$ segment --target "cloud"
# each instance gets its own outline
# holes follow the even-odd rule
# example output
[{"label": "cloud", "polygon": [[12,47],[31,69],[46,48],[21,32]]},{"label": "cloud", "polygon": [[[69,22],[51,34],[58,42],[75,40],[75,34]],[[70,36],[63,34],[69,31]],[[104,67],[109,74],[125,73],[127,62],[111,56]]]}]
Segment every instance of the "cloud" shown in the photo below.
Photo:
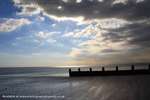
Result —
[{"label": "cloud", "polygon": [[[119,52],[117,53],[123,52],[129,50],[133,48],[135,48],[135,46],[131,45],[129,45],[128,41],[130,38],[129,36],[127,39],[121,40],[119,41],[120,38],[115,37],[118,35],[123,36],[127,34],[124,34],[116,33],[116,36],[111,33],[112,32],[114,32],[110,30],[118,30],[128,25],[130,25],[133,23],[125,20],[113,18],[111,18],[109,19],[95,20],[89,23],[89,24],[86,28],[79,30],[77,29],[73,32],[68,33],[64,34],[64,37],[67,37],[72,38],[76,40],[80,40],[81,38],[85,38],[79,43],[78,43],[76,48],[74,49],[72,49],[71,54],[72,57],[76,57],[79,56],[79,57],[86,52],[86,55],[90,56],[93,55],[100,55],[102,53],[108,53],[106,54]],[[118,40],[114,41],[113,41],[111,40],[115,38]]]},{"label": "cloud", "polygon": [[[75,29],[71,32],[63,34],[63,37],[71,39],[73,41],[81,41],[76,43],[69,53],[70,56],[74,58],[79,58],[87,59],[89,62],[93,58],[97,58],[93,61],[98,61],[103,59],[110,60],[114,57],[118,61],[111,60],[115,62],[120,61],[133,61],[137,57],[136,55],[141,52],[142,58],[138,55],[138,59],[145,59],[149,60],[149,58],[145,58],[150,46],[150,12],[149,14],[150,6],[150,0],[46,0],[29,0],[31,1],[25,0],[14,0],[16,6],[22,7],[22,11],[18,13],[21,15],[26,15],[41,14],[50,18],[54,19],[58,21],[63,20],[73,20],[79,22],[79,26],[85,25],[87,27],[80,29]],[[48,36],[42,33],[38,37],[42,39]],[[134,53],[135,50],[139,53]],[[87,58],[92,58],[88,60]],[[142,51],[140,50],[145,49]]]},{"label": "cloud", "polygon": [[111,34],[105,34],[105,38],[106,36],[108,40],[109,38],[112,42],[115,41],[117,42],[118,41],[128,40],[128,44],[135,45],[137,45],[141,47],[147,48],[149,47],[149,43],[150,35],[149,36],[150,27],[149,18],[148,20],[144,20],[138,21],[133,22],[132,24],[126,25],[124,27],[117,29],[109,30]]},{"label": "cloud", "polygon": [[41,16],[37,16],[36,21],[43,22],[41,21],[45,21],[45,17]]},{"label": "cloud", "polygon": [[[143,35],[145,34],[148,35],[150,13],[149,14],[150,6],[150,1],[148,0],[78,0],[54,0],[56,1],[50,0],[47,1],[43,0],[14,0],[15,5],[19,7],[20,6],[22,7],[22,11],[23,13],[23,9],[28,7],[33,9],[31,10],[28,9],[26,13],[31,11],[33,15],[34,9],[35,7],[36,11],[38,9],[42,9],[38,11],[40,12],[38,13],[42,13],[50,17],[58,20],[62,18],[67,19],[74,18],[81,21],[84,20],[87,22],[83,23],[89,26],[82,30],[76,30],[73,32],[68,33],[70,34],[65,34],[65,36],[70,36],[78,38],[78,37],[89,36],[92,34],[103,33],[103,34],[106,39],[111,39],[112,37],[112,41],[118,41],[125,38],[129,39],[130,37],[132,43],[133,40],[131,38],[136,38],[141,36],[139,35]],[[134,36],[138,33],[139,36]],[[144,32],[144,34],[139,33]],[[105,34],[105,33],[109,33],[110,34]],[[130,35],[131,37],[127,36]]]},{"label": "cloud", "polygon": [[140,3],[145,1],[144,0],[137,0],[136,3]]},{"label": "cloud", "polygon": [[77,48],[72,48],[72,50],[69,54],[69,56],[74,57],[84,56],[83,55],[85,52],[82,50]]},{"label": "cloud", "polygon": [[45,32],[41,31],[37,33],[36,36],[41,39],[46,39],[48,37],[53,35],[53,33],[49,32]]},{"label": "cloud", "polygon": [[[85,21],[87,22],[83,24],[91,24],[96,23],[98,26],[99,24],[99,31],[108,31],[107,29],[113,28],[116,29],[122,27],[127,24],[132,24],[132,23],[145,19],[143,20],[149,21],[150,13],[149,14],[150,6],[149,4],[150,2],[149,0],[101,0],[103,1],[95,0],[57,0],[53,1],[49,0],[48,1],[42,0],[18,0],[14,0],[16,6],[20,7],[21,6],[22,7],[22,11],[19,13],[23,13],[28,15],[28,13],[34,14],[34,12],[38,10],[38,13],[43,14],[50,17],[51,18],[58,20],[64,19],[69,20],[75,20],[81,22],[81,21]],[[90,34],[92,33],[87,30],[89,29],[85,29],[84,32],[74,32],[69,35],[74,34],[74,37],[78,37],[83,33]],[[25,13],[23,9],[27,9]],[[116,32],[111,33],[115,35]],[[128,26],[129,27],[133,25]],[[103,29],[105,28],[106,30]]]},{"label": "cloud", "polygon": [[128,0],[114,0],[112,4],[113,4],[113,5],[122,3],[123,4],[127,4],[128,2]]},{"label": "cloud", "polygon": [[[91,58],[91,59],[96,58],[100,60],[100,58],[102,58],[105,56],[111,56],[107,58],[112,58],[114,57],[119,60],[117,57],[119,57],[119,55],[123,56],[124,55],[129,55],[123,57],[127,59],[131,59],[135,58],[137,54],[134,53],[135,51],[139,53],[142,51],[143,59],[145,59],[147,58],[145,52],[144,54],[144,50],[148,52],[150,48],[150,34],[149,36],[150,26],[149,19],[145,20],[132,21],[132,22],[124,20],[116,19],[117,20],[111,19],[113,20],[107,19],[106,23],[105,20],[93,21],[85,28],[79,31],[79,30],[65,34],[64,36],[67,37],[72,38],[76,40],[80,40],[82,38],[87,38],[83,40],[80,43],[76,44],[76,49],[75,46],[69,54],[71,57],[76,58],[84,59]],[[138,58],[139,59],[140,59],[139,55]],[[100,23],[103,22],[105,23]],[[131,60],[126,60],[129,61]],[[132,57],[131,55],[132,53]]]},{"label": "cloud", "polygon": [[35,33],[35,38],[38,40],[41,45],[44,45],[46,43],[52,44],[53,43],[57,42],[57,41],[55,37],[56,36],[60,33],[58,32],[45,32],[41,31],[37,33]]},{"label": "cloud", "polygon": [[[81,16],[82,16],[86,19],[100,18],[111,18],[109,17],[122,18],[128,20],[133,20],[137,19],[146,18],[150,16],[149,12],[150,6],[149,4],[150,2],[149,0],[104,0],[100,2],[98,1],[100,0],[66,0],[57,0],[53,1],[49,0],[48,1],[42,0],[14,0],[16,6],[17,5],[18,7],[22,7],[22,12],[19,13],[29,14],[33,14],[36,12],[40,13],[41,12],[46,14],[47,15],[52,16],[56,18],[74,17],[75,18]],[[72,13],[73,12],[75,13]]]},{"label": "cloud", "polygon": [[23,1],[25,0],[13,0],[15,6],[16,6],[21,9],[21,12],[17,12],[18,15],[31,16],[35,14],[39,14],[43,9],[39,6],[37,6],[39,5],[33,2],[35,0],[28,1],[30,0]]},{"label": "cloud", "polygon": [[72,37],[76,38],[85,37],[89,37],[95,35],[103,34],[108,33],[109,30],[118,29],[124,27],[124,26],[132,24],[132,22],[121,19],[112,18],[108,18],[106,19],[98,19],[90,21],[87,21],[87,27],[81,30],[77,29],[72,32],[64,34],[65,37]]},{"label": "cloud", "polygon": [[27,25],[31,23],[31,21],[27,19],[23,18],[18,19],[10,18],[9,19],[5,18],[4,18],[2,22],[0,24],[0,32],[10,32],[15,30],[20,27],[24,25]]},{"label": "cloud", "polygon": [[72,57],[80,58],[82,55],[83,59],[85,56],[85,59],[88,55],[88,57],[92,56],[90,57],[96,56],[94,57],[104,55],[116,54],[120,54],[120,53],[128,51],[133,49],[137,47],[129,45],[128,46],[127,41],[116,42],[112,42],[108,40],[106,41],[101,41],[97,39],[92,39],[94,40],[87,40],[82,42],[78,44],[77,48],[72,49],[71,53],[70,53]]},{"label": "cloud", "polygon": [[47,52],[51,54],[51,53],[56,52],[57,48],[61,48],[62,46],[60,42],[58,41],[57,36],[60,33],[56,32],[41,31],[37,32],[39,31],[31,31],[27,33],[25,34],[27,35],[22,36],[18,36],[13,40],[9,46],[11,45],[13,51],[11,52],[23,53],[27,53],[40,52],[38,51],[42,52],[47,53]]}]

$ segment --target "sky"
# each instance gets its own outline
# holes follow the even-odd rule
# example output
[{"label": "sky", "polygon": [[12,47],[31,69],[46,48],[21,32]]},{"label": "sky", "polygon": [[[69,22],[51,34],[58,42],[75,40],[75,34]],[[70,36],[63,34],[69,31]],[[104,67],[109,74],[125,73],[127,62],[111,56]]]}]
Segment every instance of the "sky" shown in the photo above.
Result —
[{"label": "sky", "polygon": [[0,0],[0,67],[9,67],[48,66],[65,66],[88,65],[111,64],[143,63],[150,62],[150,0]]}]

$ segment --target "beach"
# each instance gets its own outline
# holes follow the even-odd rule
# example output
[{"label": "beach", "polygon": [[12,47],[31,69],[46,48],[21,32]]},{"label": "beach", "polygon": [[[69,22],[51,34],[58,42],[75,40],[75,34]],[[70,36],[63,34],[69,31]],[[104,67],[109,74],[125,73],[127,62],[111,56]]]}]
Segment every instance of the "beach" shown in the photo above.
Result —
[{"label": "beach", "polygon": [[150,0],[0,0],[0,100],[150,100]]},{"label": "beach", "polygon": [[[133,76],[118,76],[88,77],[50,77],[46,76],[34,77],[15,77],[1,76],[0,79],[0,90],[1,100],[12,100],[6,96],[9,96],[7,95],[20,96],[19,98],[14,97],[13,100],[42,100],[149,100],[150,98],[150,76],[148,75],[137,75]],[[21,96],[25,96],[22,99]]]}]

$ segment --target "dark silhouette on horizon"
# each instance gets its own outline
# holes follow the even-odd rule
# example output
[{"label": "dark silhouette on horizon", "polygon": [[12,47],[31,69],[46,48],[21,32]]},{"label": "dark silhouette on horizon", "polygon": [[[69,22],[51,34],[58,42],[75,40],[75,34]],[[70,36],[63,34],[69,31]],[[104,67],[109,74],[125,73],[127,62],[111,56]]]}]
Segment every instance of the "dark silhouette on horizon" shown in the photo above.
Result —
[{"label": "dark silhouette on horizon", "polygon": [[119,68],[117,65],[115,70],[105,70],[105,66],[104,68],[103,66],[101,71],[93,71],[92,68],[89,68],[89,71],[81,71],[79,67],[78,70],[79,71],[72,71],[70,67],[69,72],[69,76],[71,77],[86,76],[110,76],[117,75],[115,76],[126,75],[141,75],[144,74],[144,75],[148,74],[146,75],[150,74],[150,64],[149,64],[147,69],[135,69],[135,66],[133,65],[131,65],[131,69],[129,70],[119,70]]}]

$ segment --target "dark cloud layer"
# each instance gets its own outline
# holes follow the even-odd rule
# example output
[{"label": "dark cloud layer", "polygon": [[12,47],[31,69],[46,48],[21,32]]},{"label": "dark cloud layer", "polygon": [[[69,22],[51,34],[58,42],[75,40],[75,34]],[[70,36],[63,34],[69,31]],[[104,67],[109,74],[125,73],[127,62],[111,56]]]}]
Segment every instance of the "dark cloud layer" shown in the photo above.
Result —
[{"label": "dark cloud layer", "polygon": [[[76,0],[68,0],[68,2],[64,2],[63,0],[23,0],[22,3],[23,4],[29,4],[33,3],[37,4],[44,9],[44,11],[51,15],[60,16],[60,17],[64,16],[66,17],[83,16],[88,19],[99,18],[120,18],[132,21],[134,21],[134,23],[123,27],[119,29],[114,30],[110,30],[110,34],[106,34],[106,35],[110,35],[105,37],[113,40],[111,41],[120,41],[128,37],[132,37],[133,39],[128,42],[132,43],[144,43],[141,45],[149,45],[144,41],[150,42],[150,19],[149,21],[150,13],[150,0],[145,0],[141,2],[137,3],[136,1],[138,0],[130,0],[125,4],[121,3],[113,4],[114,0],[104,0],[101,2],[100,2],[97,0],[82,0],[82,2],[78,3],[77,4]],[[146,20],[142,22],[137,22],[135,21],[140,21],[142,20]],[[61,6],[61,9],[58,9],[59,6]],[[123,35],[121,34],[127,34],[125,35],[121,36]]]},{"label": "dark cloud layer", "polygon": [[104,34],[105,39],[107,40],[107,39],[112,41],[113,42],[127,41],[129,45],[136,45],[143,48],[149,48],[150,46],[150,22],[149,24],[150,20],[149,19],[139,22],[138,21],[132,24],[127,25],[118,29],[109,30],[110,33],[106,34]]},{"label": "dark cloud layer", "polygon": [[[129,20],[134,20],[146,18],[150,17],[150,12],[149,14],[150,6],[150,1],[148,0],[142,1],[144,2],[137,3],[136,0],[130,0],[125,4],[121,3],[113,4],[114,0],[105,0],[102,2],[97,1],[99,0],[82,0],[82,2],[78,3],[76,3],[76,0],[68,0],[68,2],[64,2],[63,0],[32,0],[35,2],[40,6],[49,14],[55,15],[58,16],[65,16],[70,17],[79,16],[83,16],[88,19],[95,18],[107,18],[111,17],[122,18]],[[59,9],[56,7],[61,6],[62,8],[63,9]],[[27,4],[28,2],[30,2],[25,0]]]},{"label": "dark cloud layer", "polygon": [[[129,0],[126,4],[122,3],[113,4],[114,0],[105,0],[102,2],[97,1],[99,0],[82,0],[82,2],[78,3],[76,3],[76,0],[67,0],[70,2],[67,2],[67,3],[61,0],[37,0],[36,3],[43,8],[44,8],[44,11],[51,15],[60,16],[72,17],[77,16],[84,16],[86,20],[87,19],[92,19],[96,18],[100,19],[105,18],[120,18],[126,20],[133,22],[132,23],[118,29],[111,30],[110,29],[108,34],[104,34],[106,39],[112,40],[112,42],[127,41],[128,41],[129,45],[136,45],[142,48],[149,48],[150,44],[150,19],[149,21],[150,13],[150,0],[145,0],[141,2],[137,3],[136,0]],[[63,7],[60,9],[58,9],[59,6]]]},{"label": "dark cloud layer", "polygon": [[[43,10],[49,14],[50,14],[58,16],[65,16],[70,17],[79,16],[83,16],[88,19],[91,18],[107,18],[111,17],[122,18],[129,20],[133,20],[146,18],[150,17],[150,12],[149,14],[150,6],[150,2],[149,0],[145,0],[141,2],[137,3],[136,1],[138,0],[129,0],[126,4],[120,3],[114,4],[112,3],[116,0],[104,0],[101,2],[100,2],[97,0],[82,0],[82,2],[78,3],[77,4],[76,0],[68,0],[68,2],[64,2],[63,0],[25,0],[21,2],[23,3],[21,4],[28,4],[35,3],[39,5],[41,7],[45,9]],[[62,8],[63,9],[58,9],[58,6],[61,6]]]}]

